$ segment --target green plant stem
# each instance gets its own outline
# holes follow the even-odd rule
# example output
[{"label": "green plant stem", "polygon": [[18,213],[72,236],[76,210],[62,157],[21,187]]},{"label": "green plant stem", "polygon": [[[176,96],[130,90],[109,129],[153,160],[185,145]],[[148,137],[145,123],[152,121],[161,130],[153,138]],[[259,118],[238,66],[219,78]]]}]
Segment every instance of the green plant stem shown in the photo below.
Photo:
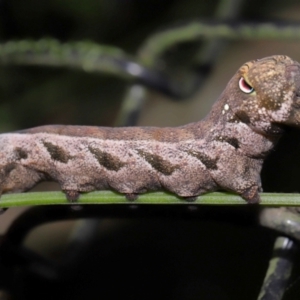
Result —
[{"label": "green plant stem", "polygon": [[[167,193],[162,192],[148,193],[139,196],[138,199],[133,202],[127,200],[123,195],[109,191],[96,191],[98,192],[85,193],[81,194],[80,198],[77,203],[81,205],[88,204],[139,204],[151,204],[155,205],[164,204],[191,205],[245,205],[246,203],[242,198],[236,195],[228,193],[210,193],[200,196],[193,202],[189,202]],[[7,207],[41,205],[63,205],[70,204],[66,199],[65,195],[61,192],[31,192],[29,193],[6,194],[1,197],[0,203],[0,207],[4,208]],[[260,205],[267,206],[300,206],[300,194],[264,193],[261,196],[261,201]]]},{"label": "green plant stem", "polygon": [[77,42],[61,43],[54,39],[42,39],[37,41],[29,40],[9,41],[0,44],[0,63],[6,64],[48,66],[57,67],[66,67],[79,68],[89,72],[102,72],[108,74],[112,74],[127,78],[134,78],[135,74],[130,74],[122,64],[124,62],[140,63],[143,66],[154,67],[156,63],[166,51],[178,44],[182,43],[207,39],[222,38],[230,40],[244,39],[245,40],[254,40],[265,39],[272,40],[290,40],[294,41],[300,39],[300,26],[297,24],[284,25],[273,23],[259,23],[255,24],[239,23],[233,25],[229,23],[223,22],[216,24],[212,24],[199,21],[195,21],[183,25],[166,29],[150,36],[139,50],[138,58],[134,58],[126,53],[122,50],[112,46],[102,45],[88,41],[82,42]]},{"label": "green plant stem", "polygon": [[229,23],[223,22],[216,24],[206,23],[198,21],[194,21],[183,25],[161,31],[149,37],[139,51],[139,62],[146,66],[154,66],[158,58],[159,58],[168,50],[178,44],[186,42],[198,41],[204,39],[223,38],[227,40],[293,40],[291,41],[299,40],[300,36],[300,26],[296,24],[285,25],[281,25],[274,23],[259,23],[255,24],[239,23],[233,25]]},{"label": "green plant stem", "polygon": [[86,41],[84,42],[77,42],[61,43],[57,40],[48,38],[36,41],[32,40],[19,40],[0,43],[0,63],[10,65],[48,66],[51,67],[65,67],[79,69],[88,72],[99,72],[110,75],[114,75],[126,79],[132,79],[136,77],[125,69],[124,64],[129,63],[135,63],[134,58],[127,54],[122,50],[112,46],[108,46]]}]

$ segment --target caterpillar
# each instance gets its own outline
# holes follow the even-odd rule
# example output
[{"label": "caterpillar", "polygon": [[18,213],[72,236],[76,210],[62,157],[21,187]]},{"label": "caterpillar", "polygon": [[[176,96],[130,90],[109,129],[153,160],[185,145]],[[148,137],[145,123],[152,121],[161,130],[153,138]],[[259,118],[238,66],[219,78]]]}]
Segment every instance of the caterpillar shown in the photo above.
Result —
[{"label": "caterpillar", "polygon": [[69,201],[76,201],[82,192],[89,192],[95,190],[114,190],[123,194],[130,200],[136,199],[138,195],[147,191],[166,190],[190,201],[205,193],[220,190],[230,191],[239,195],[249,203],[257,203],[261,200],[259,194],[262,190],[260,172],[265,158],[283,133],[285,126],[300,126],[300,64],[287,56],[277,55],[245,63],[234,75],[208,115],[201,121],[174,128],[138,127],[121,127],[117,128],[82,126],[48,125],[0,135],[0,193],[27,191],[39,182],[49,180],[58,182]]}]

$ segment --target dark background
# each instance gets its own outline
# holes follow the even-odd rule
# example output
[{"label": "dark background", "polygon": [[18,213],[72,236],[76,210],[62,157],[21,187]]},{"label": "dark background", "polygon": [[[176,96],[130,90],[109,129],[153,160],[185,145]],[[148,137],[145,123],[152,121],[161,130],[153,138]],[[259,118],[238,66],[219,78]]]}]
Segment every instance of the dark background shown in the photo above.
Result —
[{"label": "dark background", "polygon": [[[255,225],[258,208],[248,207],[227,209],[220,207],[205,207],[205,213],[186,216],[165,213],[164,217],[153,217],[129,219],[109,218],[100,221],[98,233],[74,276],[63,280],[50,280],[41,278],[21,267],[15,275],[13,285],[13,299],[62,299],[67,297],[74,299],[150,299],[154,298],[177,299],[256,299],[267,267],[276,233]],[[0,41],[27,39],[55,38],[62,42],[88,40],[117,47],[132,55],[136,54],[141,44],[153,33],[181,22],[188,22],[195,19],[214,20],[223,1],[175,0],[54,0],[50,1],[28,0],[0,0]],[[54,68],[4,65],[0,67],[0,130],[3,132],[47,124],[70,124],[112,126],[115,122],[125,94],[131,83],[115,76],[59,67]],[[197,120],[204,116],[239,66],[249,60],[275,54],[286,54],[300,61],[300,42],[266,41],[231,41],[214,60],[211,71],[201,88],[187,98],[177,102],[153,89],[149,91],[144,107],[138,120],[140,125],[178,125]],[[289,130],[266,163],[263,172],[263,185],[266,192],[300,192],[298,176],[300,167],[299,160],[300,140],[297,130]],[[258,1],[237,1],[241,7],[234,18],[241,21],[290,21],[299,22],[300,1]],[[77,222],[60,222],[37,228],[26,240],[26,245],[45,256],[57,259],[63,252]],[[168,64],[175,68],[181,65],[191,49],[190,44],[172,49],[164,58]],[[11,208],[0,220],[1,231],[5,232],[10,223],[23,210]],[[299,284],[295,284],[285,299],[298,299]],[[296,265],[294,278],[300,274],[300,269]]]}]

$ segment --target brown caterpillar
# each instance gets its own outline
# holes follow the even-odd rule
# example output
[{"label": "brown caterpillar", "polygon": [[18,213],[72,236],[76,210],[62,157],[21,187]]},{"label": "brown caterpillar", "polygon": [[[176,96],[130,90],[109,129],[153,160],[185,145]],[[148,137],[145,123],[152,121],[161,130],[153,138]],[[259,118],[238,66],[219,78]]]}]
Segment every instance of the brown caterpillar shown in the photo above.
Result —
[{"label": "brown caterpillar", "polygon": [[135,199],[138,194],[151,190],[167,190],[184,198],[192,199],[199,195],[212,191],[221,190],[233,191],[250,203],[256,203],[260,200],[258,192],[262,191],[260,176],[263,161],[283,132],[282,126],[300,126],[300,64],[286,56],[273,56],[245,63],[232,78],[206,118],[198,122],[175,128],[133,127],[115,128],[53,125],[38,127],[17,132],[0,134],[0,189],[2,193],[28,190],[40,181],[49,180],[58,182],[70,201],[75,201],[81,192],[111,189],[125,194],[128,199]]}]

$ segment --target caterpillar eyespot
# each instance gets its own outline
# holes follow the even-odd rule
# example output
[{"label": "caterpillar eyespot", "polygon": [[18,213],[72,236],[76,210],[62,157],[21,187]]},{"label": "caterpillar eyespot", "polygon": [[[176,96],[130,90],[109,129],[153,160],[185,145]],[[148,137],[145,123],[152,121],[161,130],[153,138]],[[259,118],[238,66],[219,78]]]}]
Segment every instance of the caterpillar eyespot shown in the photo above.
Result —
[{"label": "caterpillar eyespot", "polygon": [[243,77],[241,77],[239,81],[239,87],[241,91],[247,94],[249,94],[253,92],[254,90],[254,88],[249,85]]},{"label": "caterpillar eyespot", "polygon": [[[174,128],[138,127],[119,128],[82,126],[52,125],[37,127],[16,132],[0,134],[0,193],[27,191],[41,181],[51,180],[59,183],[68,200],[75,202],[82,192],[111,189],[123,194],[132,202],[138,195],[147,191],[166,190],[190,201],[205,193],[220,190],[232,191],[240,195],[249,203],[259,203],[261,187],[260,172],[265,158],[281,135],[281,126],[300,126],[300,107],[297,96],[300,92],[300,64],[285,56],[275,56],[247,63],[247,72],[255,73],[255,84],[257,91],[250,100],[240,96],[236,91],[236,74],[234,78],[235,85],[229,84],[209,114],[204,120]],[[255,90],[241,77],[239,81],[239,88],[245,93],[250,94]],[[286,95],[281,99],[283,108],[274,108],[273,102],[281,95]],[[270,89],[276,82],[276,89]],[[264,104],[263,114],[260,104]],[[266,73],[269,68],[273,72]]]}]

